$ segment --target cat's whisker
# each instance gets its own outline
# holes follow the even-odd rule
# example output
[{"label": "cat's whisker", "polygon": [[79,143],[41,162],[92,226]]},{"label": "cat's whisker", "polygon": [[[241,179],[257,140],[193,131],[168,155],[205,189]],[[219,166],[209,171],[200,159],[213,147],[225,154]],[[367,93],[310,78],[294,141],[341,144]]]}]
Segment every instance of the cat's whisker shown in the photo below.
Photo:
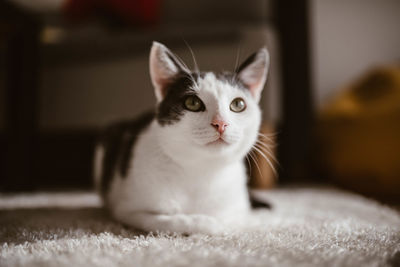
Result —
[{"label": "cat's whisker", "polygon": [[188,48],[191,54],[194,66],[194,69],[197,74],[201,73],[200,72],[199,69],[194,53],[192,49],[185,39],[183,39],[183,40]]},{"label": "cat's whisker", "polygon": [[264,154],[267,153],[267,154],[270,152],[261,147],[256,144],[251,147],[257,152],[265,159],[269,161],[268,157]]},{"label": "cat's whisker", "polygon": [[277,136],[275,135],[267,135],[259,133],[258,136],[269,141],[273,142],[272,138],[274,138]]},{"label": "cat's whisker", "polygon": [[260,138],[256,140],[258,141],[256,142],[260,143],[269,148],[270,147],[275,147],[275,142],[272,140],[267,140],[264,138]]},{"label": "cat's whisker", "polygon": [[251,177],[252,172],[251,165],[251,163],[248,157],[248,155],[246,155],[245,158],[248,164],[249,168],[249,174]]},{"label": "cat's whisker", "polygon": [[258,135],[266,137],[273,137],[277,136],[277,133],[270,133],[268,134],[259,132]]},{"label": "cat's whisker", "polygon": [[276,147],[272,144],[266,144],[262,142],[257,140],[256,143],[258,145],[262,147],[270,153],[272,153],[274,152],[270,149]]},{"label": "cat's whisker", "polygon": [[257,148],[258,149],[264,153],[268,154],[269,158],[276,163],[277,163],[276,160],[272,154],[268,151],[260,147],[253,146],[253,148]]},{"label": "cat's whisker", "polygon": [[259,135],[268,136],[275,136],[279,133],[275,132],[266,133],[264,132],[258,132]]},{"label": "cat's whisker", "polygon": [[256,140],[259,144],[260,143],[268,147],[274,147],[275,142],[274,144],[273,140],[266,140],[258,139]]},{"label": "cat's whisker", "polygon": [[272,140],[265,140],[257,139],[256,142],[260,144],[261,144],[268,149],[270,149],[276,147],[276,143]]},{"label": "cat's whisker", "polygon": [[241,44],[239,43],[236,55],[235,66],[233,72],[234,73],[236,73],[238,69],[240,56],[241,48]]},{"label": "cat's whisker", "polygon": [[274,141],[276,138],[277,134],[273,134],[267,135],[260,133],[258,133],[258,135],[259,139],[263,139],[270,142],[275,143],[275,141]]},{"label": "cat's whisker", "polygon": [[271,152],[268,148],[264,147],[257,146],[257,144],[253,145],[258,147],[257,148],[268,154],[269,157],[270,155],[270,159],[273,161],[274,161],[275,164],[279,164],[272,151]]},{"label": "cat's whisker", "polygon": [[253,147],[253,148],[255,147],[263,152],[269,154],[267,155],[271,157],[271,159],[275,160],[275,158],[272,152],[266,148],[261,146],[257,144],[256,143]]},{"label": "cat's whisker", "polygon": [[273,164],[263,152],[258,148],[256,147],[258,146],[253,146],[253,149],[257,152],[264,158],[271,168],[275,176],[277,175],[276,169],[275,168]]},{"label": "cat's whisker", "polygon": [[260,165],[260,161],[259,161],[257,156],[254,151],[253,153],[252,151],[253,156],[255,159],[258,171],[259,171],[260,176],[262,176],[261,168]]},{"label": "cat's whisker", "polygon": [[239,43],[236,55],[235,64],[234,71],[233,69],[232,81],[230,81],[234,84],[237,79],[239,64],[240,55],[241,49],[241,43]]},{"label": "cat's whisker", "polygon": [[266,141],[257,140],[257,144],[259,144],[266,148],[266,149],[271,150],[275,148],[276,147],[276,143],[272,141],[264,142]]},{"label": "cat's whisker", "polygon": [[258,170],[260,175],[262,175],[261,170],[258,164],[258,162],[256,158],[257,157],[252,154],[253,152],[254,151],[250,151],[248,154],[253,161],[256,166]]},{"label": "cat's whisker", "polygon": [[233,74],[231,79],[231,83],[234,84],[236,79],[237,79],[237,72],[239,64],[240,52],[241,48],[241,44],[239,44],[236,55],[235,64],[233,71]]},{"label": "cat's whisker", "polygon": [[182,66],[184,71],[188,73],[192,72],[190,70],[190,69],[186,64],[178,55],[174,54],[174,55],[178,60],[179,62]]}]

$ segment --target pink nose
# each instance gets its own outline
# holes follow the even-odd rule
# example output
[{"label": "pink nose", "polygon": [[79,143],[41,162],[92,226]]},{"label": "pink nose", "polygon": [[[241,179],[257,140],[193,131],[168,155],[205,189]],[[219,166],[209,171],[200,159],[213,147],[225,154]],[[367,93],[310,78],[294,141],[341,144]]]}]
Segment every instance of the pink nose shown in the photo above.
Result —
[{"label": "pink nose", "polygon": [[223,133],[228,125],[229,124],[224,121],[219,119],[214,119],[211,123],[212,126],[221,134]]}]

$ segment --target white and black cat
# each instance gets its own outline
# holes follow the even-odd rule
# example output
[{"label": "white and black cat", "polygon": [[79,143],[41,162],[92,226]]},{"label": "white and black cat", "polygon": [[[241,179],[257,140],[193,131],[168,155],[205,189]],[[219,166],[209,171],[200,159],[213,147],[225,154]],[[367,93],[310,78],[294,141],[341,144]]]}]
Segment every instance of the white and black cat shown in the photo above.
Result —
[{"label": "white and black cat", "polygon": [[261,119],[261,112],[258,104],[266,79],[269,63],[269,55],[265,47],[252,55],[233,73],[191,72],[170,50],[160,43],[153,42],[150,55],[150,73],[157,101],[156,111],[144,115],[138,119],[113,125],[107,129],[96,148],[95,159],[95,180],[106,206],[114,218],[125,224],[148,231],[163,231],[185,233],[219,233],[242,224],[250,214],[252,205],[260,206],[259,202],[251,202],[247,188],[247,177],[244,159],[257,140]]}]

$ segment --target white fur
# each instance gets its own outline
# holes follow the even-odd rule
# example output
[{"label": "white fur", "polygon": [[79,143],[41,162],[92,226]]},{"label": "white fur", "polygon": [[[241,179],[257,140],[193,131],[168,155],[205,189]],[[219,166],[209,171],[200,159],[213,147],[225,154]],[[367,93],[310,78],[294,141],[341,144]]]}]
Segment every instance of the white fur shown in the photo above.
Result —
[{"label": "white fur", "polygon": [[[105,200],[111,212],[116,219],[131,226],[150,231],[156,230],[187,233],[200,232],[213,234],[220,233],[229,228],[240,226],[250,211],[247,188],[247,180],[244,162],[244,158],[255,142],[257,137],[261,119],[261,113],[255,97],[249,92],[217,79],[213,73],[207,73],[193,88],[206,106],[205,112],[194,112],[186,111],[180,120],[170,125],[161,126],[155,119],[138,138],[134,147],[133,157],[126,177],[115,176]],[[219,138],[219,134],[211,124],[212,119],[217,116],[229,124],[222,136],[227,144],[209,144]],[[245,100],[247,107],[243,112],[235,113],[230,110],[230,102],[239,96]],[[155,74],[159,70],[153,69],[152,79],[157,78]],[[97,154],[97,162],[102,155],[101,148]],[[157,98],[161,98],[163,94],[158,94]],[[151,65],[154,58],[151,55]],[[152,50],[152,55],[157,54]],[[158,84],[153,79],[153,84]]]}]

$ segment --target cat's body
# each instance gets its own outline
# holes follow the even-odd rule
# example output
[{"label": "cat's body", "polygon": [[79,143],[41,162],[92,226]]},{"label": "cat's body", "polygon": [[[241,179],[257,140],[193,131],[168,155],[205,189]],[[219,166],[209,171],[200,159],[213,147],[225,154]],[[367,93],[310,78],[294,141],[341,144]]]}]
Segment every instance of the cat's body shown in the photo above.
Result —
[{"label": "cat's body", "polygon": [[241,66],[237,73],[220,75],[212,73],[191,73],[165,46],[154,42],[150,58],[150,70],[158,102],[156,112],[147,114],[133,122],[124,122],[110,127],[97,147],[95,162],[95,173],[96,183],[111,214],[118,220],[128,225],[148,231],[155,231],[219,233],[228,228],[240,225],[251,211],[247,186],[247,179],[244,158],[256,141],[261,119],[261,113],[257,103],[266,78],[268,63],[268,55],[265,49],[254,55]]}]

